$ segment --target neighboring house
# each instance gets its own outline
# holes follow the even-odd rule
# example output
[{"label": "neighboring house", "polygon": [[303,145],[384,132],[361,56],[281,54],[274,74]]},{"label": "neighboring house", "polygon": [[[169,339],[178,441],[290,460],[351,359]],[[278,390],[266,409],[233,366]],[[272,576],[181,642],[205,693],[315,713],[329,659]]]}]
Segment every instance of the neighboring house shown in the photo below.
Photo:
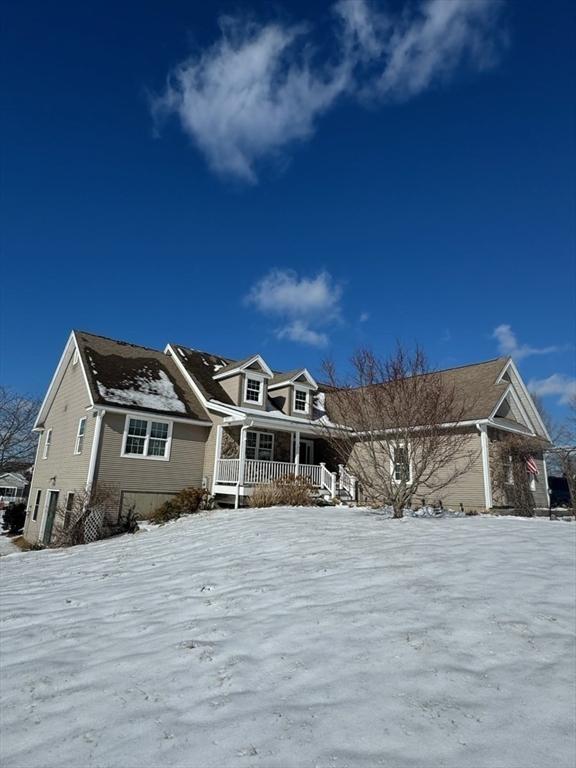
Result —
[{"label": "neighboring house", "polygon": [[[112,515],[118,519],[130,509],[144,517],[185,486],[206,487],[223,502],[242,504],[257,485],[288,474],[302,475],[323,493],[348,498],[355,496],[354,479],[335,464],[323,435],[327,397],[305,367],[284,373],[274,372],[258,353],[239,361],[169,343],[163,352],[75,330],[69,338],[38,415],[35,428],[40,433],[24,536],[30,541],[50,542],[56,520],[73,507],[75,495],[97,485],[117,488],[118,503]],[[444,372],[460,388],[470,392],[474,408],[463,427],[470,431],[470,441],[478,447],[478,461],[471,471],[445,493],[445,505],[463,504],[466,508],[488,509],[494,506],[490,469],[490,445],[506,432],[549,437],[512,360],[501,358]],[[534,491],[537,506],[547,506],[546,473],[540,456],[535,457],[541,468]]]},{"label": "neighboring house", "polygon": [[26,498],[29,482],[25,475],[17,472],[7,472],[0,475],[0,506],[5,506],[12,502],[23,502]]}]

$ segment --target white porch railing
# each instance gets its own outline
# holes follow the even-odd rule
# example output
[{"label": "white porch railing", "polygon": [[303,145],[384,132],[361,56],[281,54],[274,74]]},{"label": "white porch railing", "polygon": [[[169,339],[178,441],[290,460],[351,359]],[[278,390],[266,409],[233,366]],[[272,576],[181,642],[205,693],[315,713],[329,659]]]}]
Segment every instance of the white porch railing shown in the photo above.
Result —
[{"label": "white porch railing", "polygon": [[357,481],[355,477],[349,473],[343,465],[339,465],[339,489],[345,491],[354,502],[356,499],[356,485]]},{"label": "white porch railing", "polygon": [[[244,470],[243,485],[256,485],[272,482],[288,475],[298,475],[307,479],[314,488],[326,488],[334,496],[336,492],[337,482],[336,474],[327,470],[324,464],[317,465],[299,464],[288,462],[267,461],[246,459],[244,463]],[[217,484],[228,484],[233,485],[238,484],[240,459],[217,459],[217,475],[216,480]]]}]

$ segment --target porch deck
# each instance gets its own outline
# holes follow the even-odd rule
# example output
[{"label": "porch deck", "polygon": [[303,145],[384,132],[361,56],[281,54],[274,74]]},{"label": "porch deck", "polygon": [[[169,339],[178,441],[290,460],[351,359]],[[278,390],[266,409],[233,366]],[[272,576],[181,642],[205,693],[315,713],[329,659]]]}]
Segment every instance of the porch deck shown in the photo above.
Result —
[{"label": "porch deck", "polygon": [[[336,474],[327,470],[325,464],[300,464],[293,462],[285,462],[245,459],[244,466],[242,485],[250,486],[268,483],[272,482],[288,475],[303,476],[315,488],[325,487],[332,491],[332,481],[336,478]],[[218,459],[217,466],[216,482],[220,484],[235,485],[239,482],[240,464],[240,459]]]}]

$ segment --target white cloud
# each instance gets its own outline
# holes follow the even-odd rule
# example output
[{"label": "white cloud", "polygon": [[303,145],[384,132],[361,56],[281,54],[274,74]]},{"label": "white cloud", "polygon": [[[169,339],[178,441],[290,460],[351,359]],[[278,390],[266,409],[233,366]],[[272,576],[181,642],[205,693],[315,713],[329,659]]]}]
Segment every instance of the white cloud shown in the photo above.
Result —
[{"label": "white cloud", "polygon": [[541,348],[533,347],[527,344],[520,344],[516,335],[509,324],[502,324],[495,328],[492,335],[497,340],[499,352],[503,355],[512,356],[516,361],[530,356],[550,354],[557,351],[559,347],[551,346]]},{"label": "white cloud", "polygon": [[576,378],[563,374],[556,373],[544,379],[533,379],[529,381],[528,386],[529,390],[534,394],[540,396],[559,396],[559,402],[566,405],[572,398],[576,398]]},{"label": "white cloud", "polygon": [[170,73],[164,94],[152,100],[152,111],[157,119],[173,114],[179,117],[183,129],[202,151],[211,167],[218,173],[254,183],[257,179],[256,168],[260,160],[283,153],[292,142],[307,140],[313,133],[318,118],[342,97],[385,100],[409,98],[452,73],[464,61],[481,70],[495,61],[496,14],[500,5],[496,0],[430,0],[421,4],[419,11],[396,18],[379,11],[365,0],[341,0],[333,6],[336,27],[324,52],[315,47],[310,28],[304,25],[291,25],[279,21],[261,24],[225,17],[220,20],[221,37],[211,46],[182,62]]},{"label": "white cloud", "polygon": [[280,339],[285,339],[306,344],[311,346],[326,347],[329,341],[327,334],[323,332],[316,331],[309,327],[306,321],[296,320],[284,327],[277,330],[275,335]]},{"label": "white cloud", "polygon": [[359,319],[359,323],[364,323],[368,321],[370,317],[369,313],[365,311],[364,311],[360,314]]},{"label": "white cloud", "polygon": [[312,278],[308,277],[299,277],[295,271],[274,269],[257,282],[251,289],[246,300],[260,310],[267,313],[309,318],[317,316],[321,316],[330,318],[339,313],[339,304],[342,292],[341,287],[335,283],[330,274],[324,271]]},{"label": "white cloud", "polygon": [[295,271],[274,269],[254,284],[245,299],[246,303],[265,315],[278,317],[284,323],[275,331],[276,337],[316,346],[326,346],[328,342],[328,335],[318,329],[339,320],[341,312],[340,304],[342,293],[342,289],[327,271],[323,271],[312,277],[298,275]]}]

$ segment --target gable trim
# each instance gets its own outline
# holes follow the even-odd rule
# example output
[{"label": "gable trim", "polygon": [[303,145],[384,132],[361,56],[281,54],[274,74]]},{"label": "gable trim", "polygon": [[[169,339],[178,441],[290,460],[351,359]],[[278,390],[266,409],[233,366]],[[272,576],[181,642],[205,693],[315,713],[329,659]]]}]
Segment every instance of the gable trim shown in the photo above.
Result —
[{"label": "gable trim", "polygon": [[307,379],[308,385],[298,381],[298,386],[304,387],[308,386],[316,390],[318,389],[318,384],[306,368],[302,368],[294,374],[291,378],[275,384],[269,384],[268,391],[289,386],[295,384],[297,379],[303,376]]},{"label": "gable trim", "polygon": [[53,375],[37,416],[32,431],[40,431],[42,428],[38,426],[45,418],[50,407],[53,390],[61,383],[64,373],[65,362],[70,349],[75,350],[78,354],[79,362],[91,407],[94,403],[91,389],[89,385],[82,357],[79,350],[74,331],[72,331],[69,336],[63,352],[56,369]]},{"label": "gable trim", "polygon": [[214,380],[224,379],[243,372],[256,362],[261,366],[263,372],[253,372],[268,378],[273,378],[273,373],[269,367],[260,355],[256,354],[251,358],[247,360],[241,365],[239,365],[222,373],[216,373],[213,377]]},{"label": "gable trim", "polygon": [[496,405],[489,417],[490,421],[494,419],[500,407],[509,395],[513,399],[519,410],[524,420],[524,426],[534,435],[536,434],[531,420],[525,410],[513,387],[512,383],[510,383]]},{"label": "gable trim", "polygon": [[[536,417],[537,422],[541,429],[543,434],[549,442],[553,442],[536,406],[521,376],[519,371],[512,358],[510,358],[502,370],[497,380],[497,383],[501,382],[505,373],[510,369],[511,367],[519,383],[521,390],[526,397]],[[533,426],[533,421],[528,416],[528,420]],[[525,409],[522,409],[526,415],[527,415]]]}]

